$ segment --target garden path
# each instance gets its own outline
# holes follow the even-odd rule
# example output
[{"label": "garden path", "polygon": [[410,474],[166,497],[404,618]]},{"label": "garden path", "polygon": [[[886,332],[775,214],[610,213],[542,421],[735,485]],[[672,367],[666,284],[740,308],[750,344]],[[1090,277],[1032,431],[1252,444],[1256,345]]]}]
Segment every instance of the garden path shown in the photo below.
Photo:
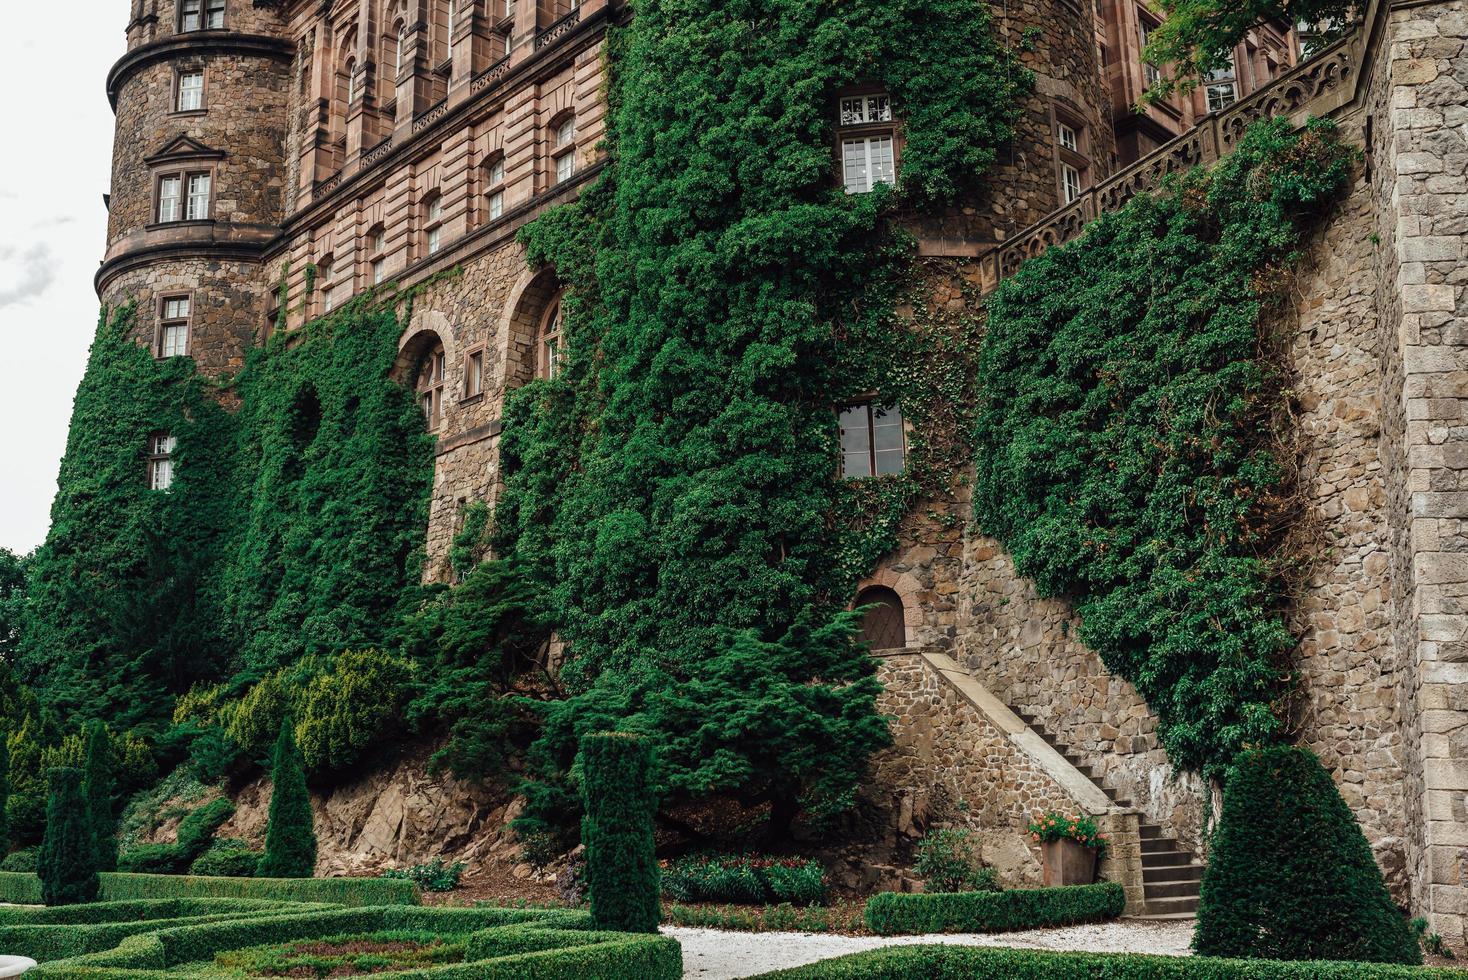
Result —
[{"label": "garden path", "polygon": [[1188,956],[1194,922],[1190,921],[1156,922],[1125,919],[1107,923],[996,934],[958,934],[884,937],[785,932],[756,933],[664,926],[661,933],[677,938],[683,947],[685,980],[734,980],[884,946],[943,943],[1065,951],[1124,952]]}]

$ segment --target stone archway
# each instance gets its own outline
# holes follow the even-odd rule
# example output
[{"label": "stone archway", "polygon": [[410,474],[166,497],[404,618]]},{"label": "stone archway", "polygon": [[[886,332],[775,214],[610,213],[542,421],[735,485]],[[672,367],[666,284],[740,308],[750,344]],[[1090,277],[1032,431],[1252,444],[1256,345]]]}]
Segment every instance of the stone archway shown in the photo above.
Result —
[{"label": "stone archway", "polygon": [[[855,608],[876,603],[886,606],[886,610],[878,611],[882,621],[868,622],[874,613],[864,617],[861,627],[862,638],[866,639],[867,628],[887,630],[883,638],[884,643],[900,639],[895,648],[911,646],[924,622],[922,606],[918,600],[921,586],[916,577],[909,572],[899,574],[889,569],[880,569],[858,585],[856,598],[848,608]],[[895,647],[873,645],[872,649],[891,649]]]},{"label": "stone archway", "polygon": [[561,290],[561,284],[552,269],[542,268],[537,270],[527,270],[516,283],[502,314],[497,335],[500,345],[498,361],[499,381],[506,391],[524,385],[536,376],[537,344],[546,311]]},{"label": "stone archway", "polygon": [[895,591],[885,586],[870,586],[858,594],[854,603],[855,608],[867,608],[863,614],[857,638],[868,645],[870,650],[888,650],[902,648],[907,645],[905,614],[901,599]]}]

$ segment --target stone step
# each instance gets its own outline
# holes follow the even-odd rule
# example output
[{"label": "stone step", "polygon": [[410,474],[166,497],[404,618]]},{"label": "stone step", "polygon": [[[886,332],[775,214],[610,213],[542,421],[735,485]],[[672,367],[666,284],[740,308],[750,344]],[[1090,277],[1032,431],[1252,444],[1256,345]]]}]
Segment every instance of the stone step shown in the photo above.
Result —
[{"label": "stone step", "polygon": [[1132,917],[1133,920],[1166,922],[1179,921],[1195,920],[1197,915],[1193,912],[1182,912],[1178,913],[1170,913],[1144,914]]},{"label": "stone step", "polygon": [[1173,838],[1160,835],[1152,838],[1142,838],[1140,842],[1141,848],[1143,854],[1173,851],[1179,850],[1177,841]]},{"label": "stone step", "polygon": [[1144,886],[1150,889],[1154,882],[1158,883],[1182,881],[1200,882],[1206,867],[1200,864],[1189,864],[1154,866],[1148,866],[1144,863],[1143,872]]},{"label": "stone step", "polygon": [[1164,836],[1162,828],[1158,825],[1147,823],[1139,823],[1139,835],[1142,840],[1158,839]]},{"label": "stone step", "polygon": [[1200,901],[1196,896],[1181,898],[1164,898],[1155,900],[1148,896],[1144,903],[1144,915],[1158,915],[1195,914]]},{"label": "stone step", "polygon": [[1156,851],[1147,851],[1144,843],[1143,852],[1141,856],[1143,868],[1154,868],[1179,865],[1190,863],[1193,857],[1191,853],[1178,850]]},{"label": "stone step", "polygon": [[1144,879],[1144,893],[1145,901],[1149,904],[1160,899],[1185,898],[1197,898],[1200,893],[1200,882],[1196,880],[1183,880],[1156,882]]}]

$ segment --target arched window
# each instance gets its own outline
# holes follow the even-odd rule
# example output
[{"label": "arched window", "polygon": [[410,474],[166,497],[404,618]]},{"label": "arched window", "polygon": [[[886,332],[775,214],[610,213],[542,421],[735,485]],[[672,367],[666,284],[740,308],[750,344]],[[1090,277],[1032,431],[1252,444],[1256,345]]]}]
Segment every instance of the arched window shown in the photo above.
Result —
[{"label": "arched window", "polygon": [[488,221],[494,221],[503,216],[505,200],[505,163],[503,153],[498,151],[483,165],[483,177],[486,197],[485,202]]},{"label": "arched window", "polygon": [[854,604],[857,609],[868,607],[862,618],[857,638],[873,650],[895,649],[906,647],[906,634],[905,617],[901,599],[895,591],[885,586],[873,586],[860,591]]},{"label": "arched window", "polygon": [[403,72],[406,49],[408,41],[408,28],[406,22],[399,21],[396,30],[396,46],[394,83]]},{"label": "arched window", "polygon": [[426,252],[430,256],[435,254],[440,250],[443,240],[443,226],[444,208],[442,194],[434,190],[425,198],[423,206],[422,224],[424,231],[424,241]]},{"label": "arched window", "polygon": [[448,0],[447,11],[447,27],[446,31],[447,43],[447,57],[452,60],[454,49],[454,43],[453,36],[455,23],[456,9],[456,4],[455,0]]},{"label": "arched window", "polygon": [[574,175],[576,166],[576,119],[574,113],[561,117],[552,127],[551,150],[553,161],[554,184],[559,184],[568,180]]},{"label": "arched window", "polygon": [[334,258],[329,254],[320,259],[316,265],[315,285],[320,291],[322,299],[322,313],[329,313],[333,308],[334,304],[332,286]]},{"label": "arched window", "polygon": [[436,431],[442,421],[443,401],[445,382],[445,354],[443,344],[440,342],[433,345],[425,356],[419,369],[416,390],[424,416],[426,428],[430,431]]},{"label": "arched window", "polygon": [[357,100],[357,76],[355,59],[349,58],[345,64],[346,88],[346,104],[349,109]]},{"label": "arched window", "polygon": [[564,355],[562,329],[562,312],[560,299],[558,296],[548,307],[542,319],[537,346],[536,377],[551,379],[558,376],[563,366]]}]

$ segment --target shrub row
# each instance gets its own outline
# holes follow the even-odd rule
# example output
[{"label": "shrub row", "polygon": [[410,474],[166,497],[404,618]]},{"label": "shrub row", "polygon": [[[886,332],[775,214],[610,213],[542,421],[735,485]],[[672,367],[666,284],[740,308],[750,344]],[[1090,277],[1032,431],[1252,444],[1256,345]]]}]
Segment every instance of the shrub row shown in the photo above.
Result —
[{"label": "shrub row", "polygon": [[215,832],[234,813],[235,807],[229,799],[216,799],[190,812],[179,824],[176,842],[171,844],[143,844],[123,853],[118,860],[119,871],[130,872],[171,874],[184,872],[212,844]]},{"label": "shrub row", "polygon": [[[102,874],[100,898],[104,901],[171,898],[241,898],[295,902],[322,903],[353,906],[418,904],[419,894],[412,882],[374,878],[287,879],[202,877],[179,875],[159,875],[117,872]],[[0,902],[19,904],[41,904],[40,880],[33,874],[0,872]]]},{"label": "shrub row", "polygon": [[1002,892],[930,893],[881,893],[869,899],[865,908],[865,923],[872,932],[884,935],[947,932],[987,932],[1064,925],[1110,919],[1121,915],[1126,904],[1121,884],[1109,882],[1091,885],[1033,889],[1020,889]]},{"label": "shrub row", "polygon": [[738,855],[697,855],[670,861],[662,869],[662,887],[665,894],[679,902],[707,902],[764,904],[787,902],[798,905],[821,904],[826,896],[823,865],[816,860]]},{"label": "shrub row", "polygon": [[207,965],[218,952],[252,946],[354,933],[420,928],[444,935],[469,935],[467,962],[395,974],[405,979],[421,977],[442,980],[558,978],[569,976],[592,976],[609,980],[676,980],[682,976],[681,950],[676,940],[665,937],[591,932],[586,913],[492,908],[437,909],[398,905],[372,908],[329,909],[179,926],[127,937],[113,950],[43,964],[32,971],[36,977],[97,978],[101,980],[149,980],[192,975],[187,964]]},{"label": "shrub row", "polygon": [[862,910],[848,906],[836,907],[814,906],[798,907],[787,902],[777,905],[756,906],[672,904],[666,911],[666,920],[676,926],[757,932],[774,931],[826,932],[848,932],[863,929]]},{"label": "shrub row", "polygon": [[1060,953],[1000,948],[919,945],[887,948],[833,959],[803,967],[763,974],[758,980],[948,980],[1186,980],[1436,980],[1454,980],[1461,977],[1461,971],[1364,963],[1254,960],[1087,953]]}]

